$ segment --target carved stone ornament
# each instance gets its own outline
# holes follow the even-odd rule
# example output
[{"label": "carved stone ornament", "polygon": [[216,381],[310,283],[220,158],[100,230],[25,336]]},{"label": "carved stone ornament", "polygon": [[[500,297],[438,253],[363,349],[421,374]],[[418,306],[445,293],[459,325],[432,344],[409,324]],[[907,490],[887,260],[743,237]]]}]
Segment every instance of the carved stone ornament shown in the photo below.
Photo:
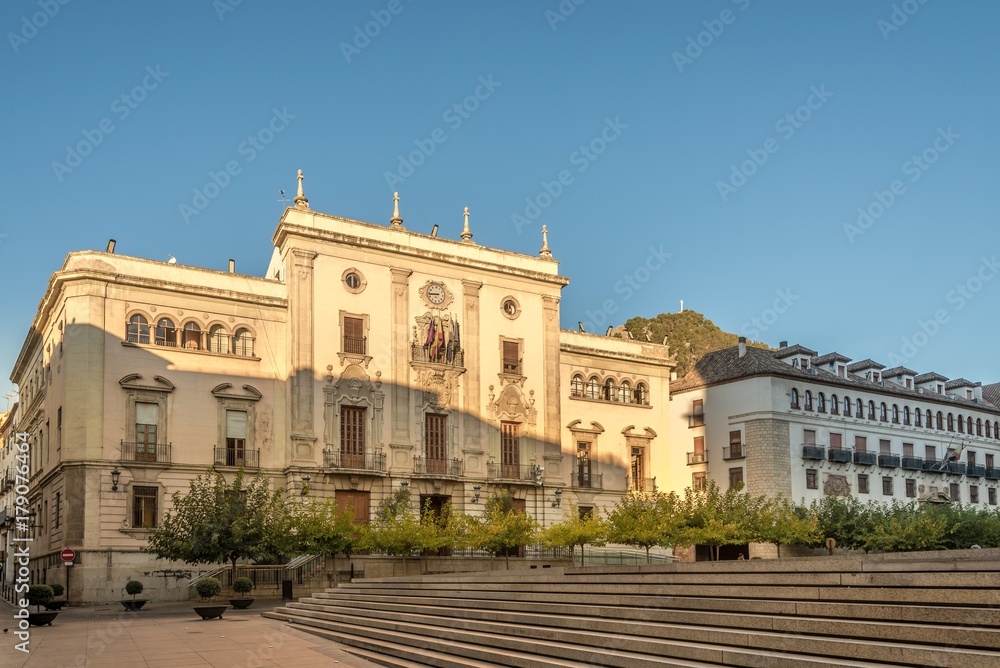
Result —
[{"label": "carved stone ornament", "polygon": [[455,295],[443,282],[435,280],[428,280],[424,285],[419,288],[418,293],[420,297],[429,308],[443,311],[445,309],[449,307],[454,300]]},{"label": "carved stone ornament", "polygon": [[827,474],[824,484],[824,494],[830,496],[849,497],[851,494],[851,487],[847,477],[843,475]]},{"label": "carved stone ornament", "polygon": [[495,401],[493,399],[492,385],[490,396],[491,401],[487,406],[487,413],[491,419],[508,420],[522,420],[532,425],[536,424],[537,410],[533,407],[534,402],[533,398],[526,398],[522,389],[516,384],[507,384],[501,390]]}]

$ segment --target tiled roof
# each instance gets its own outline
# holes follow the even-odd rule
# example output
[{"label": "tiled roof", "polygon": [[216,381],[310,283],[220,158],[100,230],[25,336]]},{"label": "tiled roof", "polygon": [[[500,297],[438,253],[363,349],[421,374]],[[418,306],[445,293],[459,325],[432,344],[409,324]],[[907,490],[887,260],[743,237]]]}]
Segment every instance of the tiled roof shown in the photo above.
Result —
[{"label": "tiled roof", "polygon": [[915,376],[916,372],[903,366],[899,366],[883,370],[881,374],[883,378],[891,378],[896,376],[905,375]]},{"label": "tiled roof", "polygon": [[976,387],[980,385],[980,383],[973,383],[973,382],[963,378],[958,378],[950,381],[945,384],[945,389],[953,389],[967,387]]},{"label": "tiled roof", "polygon": [[833,361],[842,362],[850,362],[852,359],[837,352],[832,352],[819,357],[814,357],[811,361],[814,366],[827,364]]},{"label": "tiled roof", "polygon": [[989,403],[981,403],[961,398],[953,399],[944,394],[930,393],[926,394],[891,382],[879,383],[856,376],[842,377],[818,367],[807,370],[794,367],[776,358],[781,351],[770,351],[747,346],[745,356],[740,357],[738,346],[706,354],[696,363],[695,367],[682,378],[669,384],[671,394],[753,377],[776,376],[795,379],[805,383],[814,383],[862,391],[867,391],[908,398],[913,400],[947,404],[1000,413],[1000,383],[984,387],[984,397],[992,396]]},{"label": "tiled roof", "polygon": [[915,383],[919,384],[927,382],[934,380],[941,381],[946,381],[949,379],[942,375],[935,372],[929,372],[916,376]]},{"label": "tiled roof", "polygon": [[886,366],[874,361],[869,358],[849,365],[846,370],[853,373],[862,370],[873,369],[871,368],[882,370]]},{"label": "tiled roof", "polygon": [[817,352],[797,344],[792,346],[782,348],[773,353],[775,358],[782,359],[797,354],[801,354],[808,355],[810,358],[816,356]]}]

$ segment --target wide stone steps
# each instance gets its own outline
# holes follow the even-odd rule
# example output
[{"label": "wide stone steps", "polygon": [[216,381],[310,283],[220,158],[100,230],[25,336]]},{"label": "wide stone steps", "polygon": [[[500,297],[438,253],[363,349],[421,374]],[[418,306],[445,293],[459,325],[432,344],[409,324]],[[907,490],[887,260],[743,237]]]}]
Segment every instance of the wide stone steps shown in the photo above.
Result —
[{"label": "wide stone steps", "polygon": [[953,668],[1000,668],[1000,549],[885,557],[784,559],[765,561],[553,569],[353,581],[264,614],[349,646],[391,667],[440,666],[615,666],[641,668],[661,666],[741,666],[775,668],[845,666],[939,666]]}]

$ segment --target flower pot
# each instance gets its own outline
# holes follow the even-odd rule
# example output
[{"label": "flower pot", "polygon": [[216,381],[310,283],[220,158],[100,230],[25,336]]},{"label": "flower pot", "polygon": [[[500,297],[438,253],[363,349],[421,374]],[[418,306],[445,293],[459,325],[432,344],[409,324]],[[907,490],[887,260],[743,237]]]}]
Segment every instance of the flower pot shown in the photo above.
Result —
[{"label": "flower pot", "polygon": [[59,601],[51,601],[43,605],[49,611],[58,611],[67,604],[67,601],[63,600]]},{"label": "flower pot", "polygon": [[59,613],[58,611],[48,611],[44,612],[29,612],[29,624],[33,626],[38,626],[51,625]]},{"label": "flower pot", "polygon": [[236,609],[247,609],[254,602],[255,598],[230,598],[229,603]]},{"label": "flower pot", "polygon": [[222,618],[223,613],[227,610],[229,606],[224,604],[219,605],[213,605],[195,606],[194,609],[195,613],[202,617],[203,620],[218,618]]},{"label": "flower pot", "polygon": [[121,600],[120,602],[127,611],[139,611],[145,604],[148,600],[141,599],[139,600]]}]

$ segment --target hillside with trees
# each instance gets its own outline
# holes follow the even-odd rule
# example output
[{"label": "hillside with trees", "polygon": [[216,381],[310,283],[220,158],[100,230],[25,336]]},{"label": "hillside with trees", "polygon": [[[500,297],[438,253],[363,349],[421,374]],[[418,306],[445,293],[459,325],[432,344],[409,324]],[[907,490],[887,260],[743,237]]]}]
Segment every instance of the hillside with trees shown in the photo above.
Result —
[{"label": "hillside with trees", "polygon": [[[737,345],[739,334],[725,332],[699,312],[691,310],[672,313],[662,313],[654,318],[635,317],[626,321],[624,327],[635,340],[649,340],[660,344],[666,337],[666,342],[677,362],[676,372],[678,377],[682,377],[693,368],[696,362],[707,353]],[[748,345],[767,349],[766,344],[750,341]]]}]

